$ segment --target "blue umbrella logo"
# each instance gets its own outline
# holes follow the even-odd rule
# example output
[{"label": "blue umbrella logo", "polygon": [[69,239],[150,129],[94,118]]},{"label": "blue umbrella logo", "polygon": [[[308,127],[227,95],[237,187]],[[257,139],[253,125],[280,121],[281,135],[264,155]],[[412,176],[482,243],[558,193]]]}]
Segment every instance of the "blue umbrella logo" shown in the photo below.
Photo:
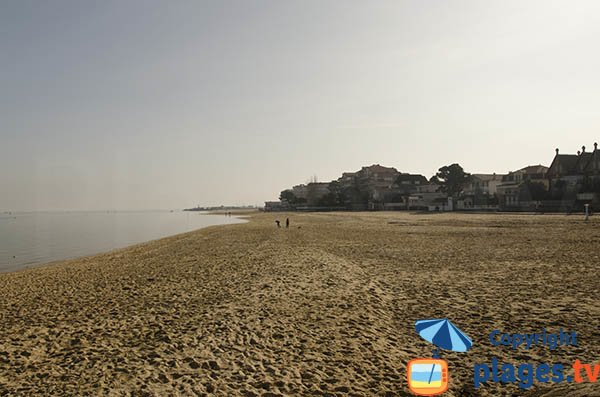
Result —
[{"label": "blue umbrella logo", "polygon": [[[447,384],[439,386],[439,389],[427,389],[431,385],[436,385],[440,376],[444,381],[444,370],[443,365],[447,366],[443,360],[439,360],[439,352],[437,348],[459,352],[467,352],[472,346],[472,340],[463,332],[459,329],[447,319],[429,319],[416,321],[415,326],[416,331],[422,338],[436,346],[433,352],[433,358],[430,364],[432,366],[430,371],[426,368],[422,368],[419,375],[413,376],[412,382],[417,381],[417,387],[419,387],[425,392],[421,393],[418,389],[411,388],[412,391],[422,395],[427,395],[440,394],[437,392],[446,390]],[[426,384],[418,385],[417,376],[420,376],[424,383],[426,379]],[[437,377],[434,380],[434,373]],[[438,370],[436,366],[440,367]]]},{"label": "blue umbrella logo", "polygon": [[473,344],[470,338],[447,319],[430,319],[428,320],[418,320],[415,325],[417,333],[424,339],[438,347],[447,350],[459,352],[465,352],[469,350]]}]

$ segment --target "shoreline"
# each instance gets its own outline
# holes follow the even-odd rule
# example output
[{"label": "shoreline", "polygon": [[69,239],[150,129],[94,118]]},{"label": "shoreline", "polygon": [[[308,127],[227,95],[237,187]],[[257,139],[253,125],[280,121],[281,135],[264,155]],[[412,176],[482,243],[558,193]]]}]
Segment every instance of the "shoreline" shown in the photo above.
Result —
[{"label": "shoreline", "polygon": [[[93,256],[100,255],[159,240],[183,234],[197,231],[208,227],[244,223],[248,221],[242,216],[233,215],[229,217],[224,217],[222,223],[215,225],[211,224],[199,225],[191,230],[186,230],[156,237],[146,236],[147,238],[140,241],[123,241],[120,243],[115,243],[113,248],[104,247],[90,248],[87,253],[72,253],[73,250],[65,249],[65,256],[40,262],[35,262],[19,263],[15,264],[10,262],[0,263],[0,274],[9,273],[46,266],[52,266],[67,261],[74,261]],[[87,211],[79,212],[73,211],[71,212],[41,212],[39,213],[53,215],[76,214],[104,214],[104,211]],[[147,212],[152,214],[157,211],[143,211],[119,211],[119,213],[129,214],[133,213],[138,214]],[[37,214],[38,212],[22,213],[22,216],[28,216]],[[210,215],[223,216],[223,214],[214,214],[200,213],[197,215]],[[158,212],[167,214],[169,211],[165,210]],[[71,250],[71,254],[66,253]],[[232,218],[236,221],[231,222]]]},{"label": "shoreline", "polygon": [[[541,385],[526,391],[511,385],[491,383],[473,391],[473,364],[495,358],[507,362],[596,362],[600,349],[597,332],[599,312],[595,298],[588,293],[598,286],[589,275],[596,268],[598,256],[588,247],[600,238],[600,219],[584,223],[570,218],[443,214],[433,217],[400,213],[256,213],[246,223],[208,227],[106,253],[0,275],[0,313],[4,325],[0,331],[0,393],[35,395],[168,395],[324,395],[410,395],[405,380],[405,364],[411,359],[430,356],[432,348],[414,332],[415,319],[448,317],[474,340],[474,348],[467,354],[443,352],[451,370],[449,396],[511,394],[533,396],[551,392],[582,396],[593,394],[593,384]],[[579,348],[572,349],[512,351],[489,346],[484,339],[492,328],[515,332],[541,328],[577,330]],[[275,228],[274,219],[290,216],[291,228]]]},{"label": "shoreline", "polygon": [[211,228],[224,227],[232,225],[242,224],[244,223],[236,223],[232,224],[209,225],[198,229],[158,238],[113,249],[96,253],[69,258],[60,259],[48,262],[37,264],[28,265],[25,267],[19,269],[4,271],[0,270],[0,276],[25,271],[36,270],[42,268],[60,265],[66,265],[67,263],[84,261],[112,254],[119,254],[120,251],[125,251],[136,248],[143,248],[143,246],[174,238],[181,237],[187,234],[197,233],[198,231]]}]

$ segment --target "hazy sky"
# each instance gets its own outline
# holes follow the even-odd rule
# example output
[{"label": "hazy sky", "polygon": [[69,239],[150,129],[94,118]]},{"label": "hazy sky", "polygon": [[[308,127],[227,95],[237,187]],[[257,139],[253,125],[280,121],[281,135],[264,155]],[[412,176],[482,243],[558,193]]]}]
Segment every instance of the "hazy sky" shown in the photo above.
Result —
[{"label": "hazy sky", "polygon": [[566,154],[600,140],[600,1],[388,1],[127,1],[51,1],[1,0],[0,5],[0,210],[179,208],[201,204],[257,204],[277,197],[282,189],[308,180],[315,173],[324,182],[374,162],[430,176],[441,166],[458,161],[469,172],[506,172],[531,164],[550,164],[556,147]]}]

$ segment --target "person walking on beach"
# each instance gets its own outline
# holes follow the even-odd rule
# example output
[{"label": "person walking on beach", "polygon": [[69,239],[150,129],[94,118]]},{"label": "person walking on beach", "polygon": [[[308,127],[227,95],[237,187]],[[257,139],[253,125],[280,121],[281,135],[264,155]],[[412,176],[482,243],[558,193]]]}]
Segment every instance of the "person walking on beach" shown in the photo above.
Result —
[{"label": "person walking on beach", "polygon": [[278,228],[280,228],[281,227],[280,222],[279,220],[275,220],[275,222]]},{"label": "person walking on beach", "polygon": [[290,222],[289,218],[286,218],[286,228],[289,228],[290,224]]}]

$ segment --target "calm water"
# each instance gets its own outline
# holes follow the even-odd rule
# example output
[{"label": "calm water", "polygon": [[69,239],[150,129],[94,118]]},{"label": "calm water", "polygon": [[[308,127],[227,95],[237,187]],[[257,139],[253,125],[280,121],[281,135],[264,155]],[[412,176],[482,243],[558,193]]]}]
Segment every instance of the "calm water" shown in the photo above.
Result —
[{"label": "calm water", "polygon": [[132,211],[130,212],[49,212],[0,214],[0,272],[10,271],[54,261],[95,254],[130,245],[214,225],[245,222],[237,218],[217,215],[207,215],[196,212],[171,211]]}]

